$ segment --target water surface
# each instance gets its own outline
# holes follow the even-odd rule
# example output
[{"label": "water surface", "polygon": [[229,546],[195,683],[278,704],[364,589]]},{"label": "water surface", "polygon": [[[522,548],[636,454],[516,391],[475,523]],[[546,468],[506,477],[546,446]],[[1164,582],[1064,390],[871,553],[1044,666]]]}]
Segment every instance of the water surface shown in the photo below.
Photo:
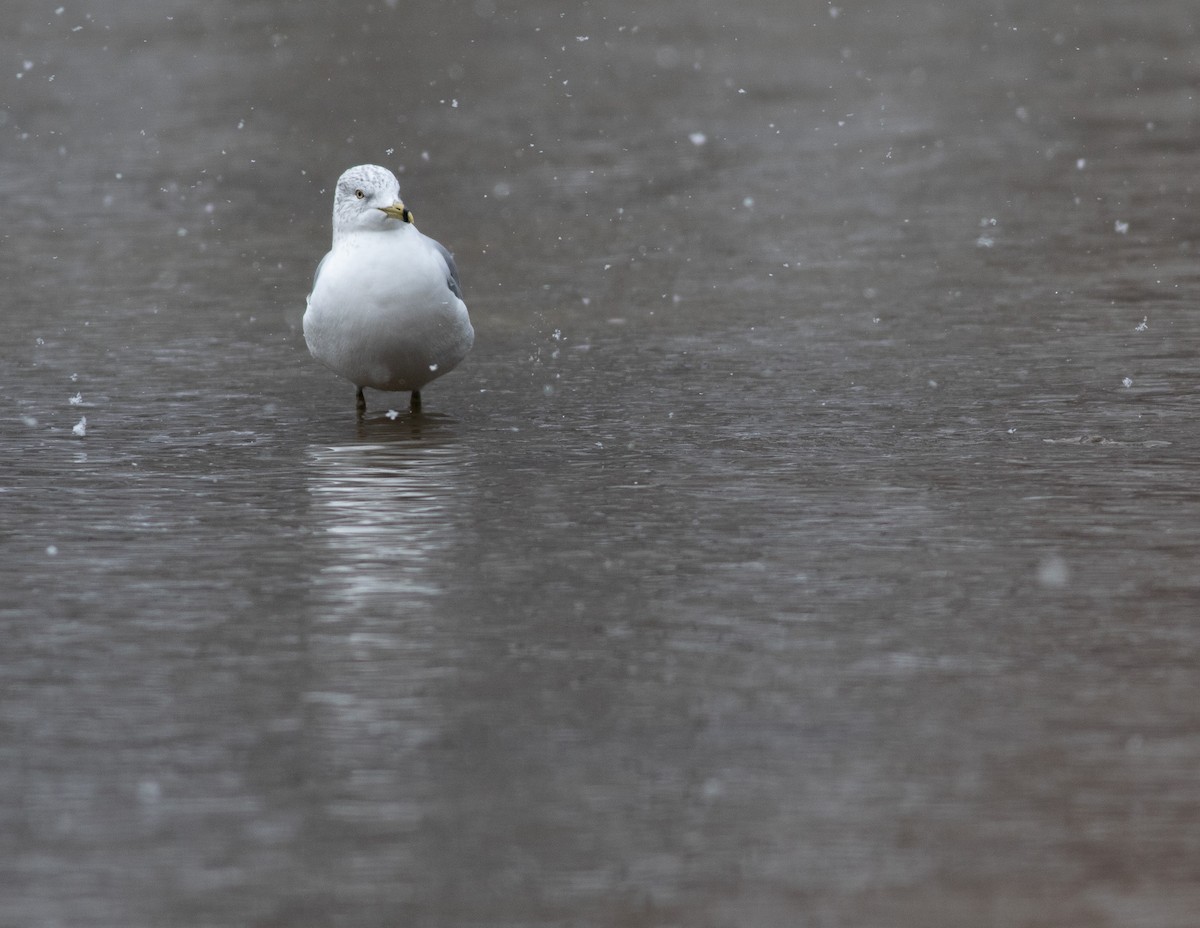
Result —
[{"label": "water surface", "polygon": [[[1196,105],[1200,43],[1189,3],[948,5],[910,0],[879,9],[779,2],[554,5],[343,3],[322,6],[92,2],[58,8],[19,0],[0,13],[4,316],[0,363],[0,925],[953,926],[1189,926],[1200,906],[1200,745],[1197,741],[1198,551]],[[331,184],[344,167],[369,160],[395,168],[422,229],[455,249],[478,336],[470,359],[426,391],[422,416],[399,395],[374,394],[361,422],[348,386],[308,358],[298,326],[312,270],[328,245]]]}]

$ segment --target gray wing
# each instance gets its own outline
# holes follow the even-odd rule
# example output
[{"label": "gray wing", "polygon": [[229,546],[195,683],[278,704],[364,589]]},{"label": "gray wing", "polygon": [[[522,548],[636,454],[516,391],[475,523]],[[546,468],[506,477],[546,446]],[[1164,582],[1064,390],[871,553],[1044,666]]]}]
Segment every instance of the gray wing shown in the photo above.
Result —
[{"label": "gray wing", "polygon": [[448,275],[447,284],[450,290],[461,300],[463,297],[460,278],[458,272],[454,259],[450,251],[437,241],[425,235],[426,240],[430,243],[440,252],[446,263],[448,271]]}]

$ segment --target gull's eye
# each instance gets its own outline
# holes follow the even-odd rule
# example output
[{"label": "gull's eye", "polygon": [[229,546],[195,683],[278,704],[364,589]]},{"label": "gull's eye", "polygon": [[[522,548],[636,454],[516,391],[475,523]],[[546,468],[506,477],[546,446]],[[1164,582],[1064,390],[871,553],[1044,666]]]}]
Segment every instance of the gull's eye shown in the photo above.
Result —
[{"label": "gull's eye", "polygon": [[354,193],[355,197],[360,200],[365,198],[365,192],[361,189],[356,189]]}]

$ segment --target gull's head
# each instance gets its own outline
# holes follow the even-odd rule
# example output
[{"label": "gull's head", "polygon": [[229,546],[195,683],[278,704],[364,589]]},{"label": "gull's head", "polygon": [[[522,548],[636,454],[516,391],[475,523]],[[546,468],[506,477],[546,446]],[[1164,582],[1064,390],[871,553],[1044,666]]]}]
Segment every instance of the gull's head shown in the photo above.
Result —
[{"label": "gull's head", "polygon": [[396,222],[412,224],[413,218],[400,199],[398,181],[392,172],[378,165],[359,165],[344,172],[338,180],[334,195],[333,230],[335,240],[341,235],[352,231],[385,230],[396,227]]}]

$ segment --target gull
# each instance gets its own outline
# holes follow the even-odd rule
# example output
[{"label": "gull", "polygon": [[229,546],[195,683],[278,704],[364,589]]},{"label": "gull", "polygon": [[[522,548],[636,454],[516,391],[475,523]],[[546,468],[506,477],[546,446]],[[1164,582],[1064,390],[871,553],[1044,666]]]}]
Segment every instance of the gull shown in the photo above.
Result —
[{"label": "gull", "polygon": [[334,191],[332,248],[319,263],[303,319],[303,335],[313,357],[356,386],[356,408],[360,417],[366,410],[364,387],[387,391],[411,391],[411,410],[420,410],[422,386],[453,369],[469,353],[474,337],[453,256],[442,244],[416,230],[413,215],[400,200],[398,180],[388,169],[376,165],[359,165],[343,172]]}]

